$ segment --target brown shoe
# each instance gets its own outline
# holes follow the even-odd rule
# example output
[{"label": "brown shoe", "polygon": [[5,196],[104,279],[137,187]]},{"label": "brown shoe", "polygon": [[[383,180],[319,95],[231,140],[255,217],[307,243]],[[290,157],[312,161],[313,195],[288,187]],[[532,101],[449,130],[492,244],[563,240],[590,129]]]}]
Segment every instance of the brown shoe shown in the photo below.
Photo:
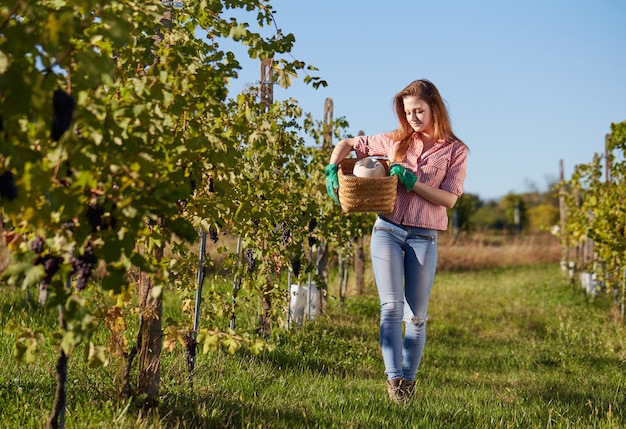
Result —
[{"label": "brown shoe", "polygon": [[387,382],[387,387],[389,398],[397,402],[401,402],[401,395],[402,397],[401,389],[401,385],[403,380],[400,377],[395,379],[389,380]]},{"label": "brown shoe", "polygon": [[403,379],[401,384],[400,385],[399,390],[400,396],[403,402],[409,402],[412,397],[414,392],[415,386],[415,380],[405,380]]}]

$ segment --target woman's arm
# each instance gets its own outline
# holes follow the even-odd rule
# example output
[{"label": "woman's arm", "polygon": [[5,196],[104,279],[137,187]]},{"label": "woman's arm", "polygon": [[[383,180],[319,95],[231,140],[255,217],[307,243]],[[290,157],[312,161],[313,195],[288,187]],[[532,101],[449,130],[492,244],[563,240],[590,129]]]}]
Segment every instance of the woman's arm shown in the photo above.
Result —
[{"label": "woman's arm", "polygon": [[331,154],[329,164],[338,164],[353,150],[356,143],[356,138],[346,138],[348,139],[343,139],[339,141],[333,150]]},{"label": "woman's arm", "polygon": [[[435,204],[441,205],[447,208],[452,208],[456,203],[458,199],[457,195],[442,189],[434,188],[418,181],[413,186],[412,191],[429,201]],[[356,138],[347,138],[339,141],[331,153],[329,164],[338,164],[353,150],[357,140]]]},{"label": "woman's arm", "polygon": [[437,188],[432,187],[426,184],[422,183],[417,180],[411,190],[415,193],[419,195],[423,198],[435,204],[441,205],[449,209],[453,208],[457,201],[459,197],[455,194],[445,190]]}]

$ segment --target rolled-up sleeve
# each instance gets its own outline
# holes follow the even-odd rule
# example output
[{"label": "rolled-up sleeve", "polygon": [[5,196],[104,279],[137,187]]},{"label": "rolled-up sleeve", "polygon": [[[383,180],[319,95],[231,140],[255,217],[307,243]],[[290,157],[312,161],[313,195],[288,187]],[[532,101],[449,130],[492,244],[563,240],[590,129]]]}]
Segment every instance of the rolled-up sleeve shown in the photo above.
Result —
[{"label": "rolled-up sleeve", "polygon": [[354,149],[357,158],[362,158],[370,156],[388,156],[388,150],[392,143],[387,134],[379,134],[371,136],[358,136]]},{"label": "rolled-up sleeve", "polygon": [[463,195],[464,187],[464,183],[466,176],[466,168],[467,164],[468,150],[466,146],[457,144],[453,150],[445,177],[440,186],[440,188],[459,196]]}]

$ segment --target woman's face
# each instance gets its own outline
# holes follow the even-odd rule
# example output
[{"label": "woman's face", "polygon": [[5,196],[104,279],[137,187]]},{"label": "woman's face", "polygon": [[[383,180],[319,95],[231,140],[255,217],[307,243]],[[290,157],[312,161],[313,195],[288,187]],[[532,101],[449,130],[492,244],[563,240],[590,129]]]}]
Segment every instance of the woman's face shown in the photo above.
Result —
[{"label": "woman's face", "polygon": [[414,96],[403,97],[404,111],[408,122],[412,129],[417,132],[432,136],[434,125],[432,112],[430,106],[423,100]]}]

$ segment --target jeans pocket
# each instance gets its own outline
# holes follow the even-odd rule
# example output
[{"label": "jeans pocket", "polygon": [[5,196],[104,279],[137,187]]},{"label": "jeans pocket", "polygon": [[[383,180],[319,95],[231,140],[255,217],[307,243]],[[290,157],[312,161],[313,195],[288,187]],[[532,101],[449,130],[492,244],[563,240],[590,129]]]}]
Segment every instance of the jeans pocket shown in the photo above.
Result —
[{"label": "jeans pocket", "polygon": [[395,231],[393,229],[385,227],[378,226],[374,226],[374,228],[373,228],[375,232],[378,231],[382,231],[387,232],[393,234]]},{"label": "jeans pocket", "polygon": [[436,238],[434,235],[429,235],[417,233],[412,233],[414,234],[410,234],[409,239],[421,239],[429,241],[434,242]]}]

